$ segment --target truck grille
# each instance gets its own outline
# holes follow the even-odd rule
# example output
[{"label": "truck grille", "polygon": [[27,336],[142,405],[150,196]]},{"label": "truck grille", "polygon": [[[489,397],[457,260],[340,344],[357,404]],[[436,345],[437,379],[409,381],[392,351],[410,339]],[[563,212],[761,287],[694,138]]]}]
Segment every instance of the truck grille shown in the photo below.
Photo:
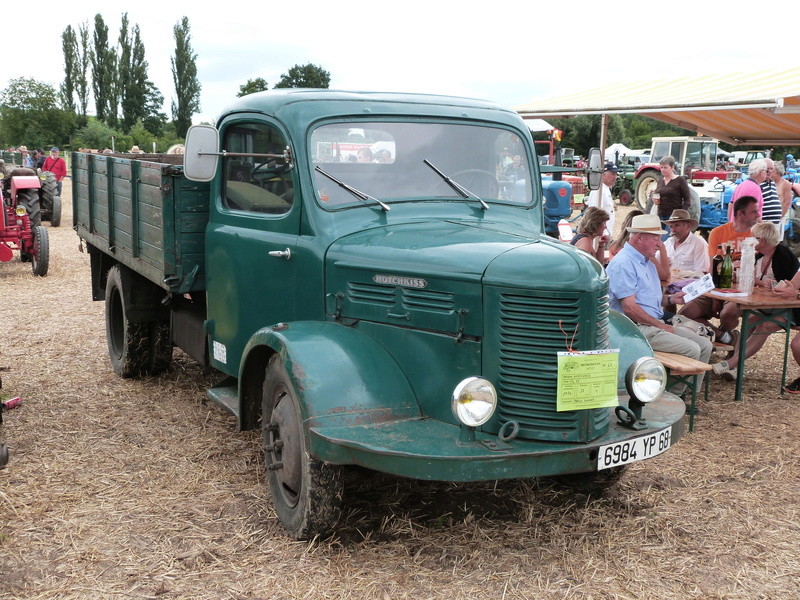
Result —
[{"label": "truck grille", "polygon": [[556,412],[557,364],[556,352],[566,350],[568,346],[578,350],[608,348],[608,296],[560,293],[529,295],[520,293],[500,292],[499,297],[500,309],[496,332],[487,335],[487,340],[497,344],[496,382],[499,399],[498,414],[501,424],[508,421],[516,421],[520,427],[519,437],[549,441],[587,442],[602,435],[607,427],[610,413],[608,408],[566,412]]}]

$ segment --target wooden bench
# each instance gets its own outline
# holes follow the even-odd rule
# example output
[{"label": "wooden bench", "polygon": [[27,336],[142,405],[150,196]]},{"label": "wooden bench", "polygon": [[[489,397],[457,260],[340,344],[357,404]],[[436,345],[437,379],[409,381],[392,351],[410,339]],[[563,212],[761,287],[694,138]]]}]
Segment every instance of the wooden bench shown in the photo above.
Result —
[{"label": "wooden bench", "polygon": [[[660,361],[667,370],[668,374],[668,387],[677,383],[684,383],[691,391],[691,402],[689,410],[689,432],[693,431],[694,418],[696,411],[697,383],[697,377],[712,369],[710,364],[681,355],[667,352],[655,351],[654,354],[655,358]],[[707,400],[708,383],[706,378],[706,399]]]}]

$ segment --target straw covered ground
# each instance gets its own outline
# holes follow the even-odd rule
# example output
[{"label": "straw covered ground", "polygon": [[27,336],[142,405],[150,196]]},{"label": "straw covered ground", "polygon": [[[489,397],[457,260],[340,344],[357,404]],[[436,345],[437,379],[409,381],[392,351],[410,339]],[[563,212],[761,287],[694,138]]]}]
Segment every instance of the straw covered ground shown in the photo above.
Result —
[{"label": "straw covered ground", "polygon": [[236,433],[234,419],[205,400],[204,389],[216,381],[176,350],[174,367],[160,379],[124,380],[112,375],[106,352],[102,303],[91,302],[89,262],[72,230],[67,181],[64,227],[50,230],[52,252],[49,276],[34,279],[28,263],[0,263],[0,362],[4,396],[21,395],[23,406],[7,413],[0,431],[11,451],[11,464],[0,475],[0,599],[201,599],[447,598],[544,599],[795,599],[800,597],[800,476],[798,471],[800,403],[796,397],[778,395],[781,342],[773,338],[748,368],[744,403],[733,403],[733,384],[713,379],[712,396],[694,430],[665,455],[632,466],[622,481],[600,498],[566,492],[545,482],[510,481],[460,485],[420,483],[383,476],[355,476],[346,496],[347,512],[334,537],[305,544],[288,540],[274,514],[265,482],[257,432]]}]

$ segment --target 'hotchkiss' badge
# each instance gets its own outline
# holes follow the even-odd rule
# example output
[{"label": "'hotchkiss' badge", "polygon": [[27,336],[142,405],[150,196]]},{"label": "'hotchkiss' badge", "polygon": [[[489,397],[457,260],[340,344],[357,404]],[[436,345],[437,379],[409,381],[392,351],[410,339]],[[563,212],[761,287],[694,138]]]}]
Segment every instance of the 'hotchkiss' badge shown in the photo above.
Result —
[{"label": "'hotchkiss' badge", "polygon": [[390,275],[377,274],[373,276],[373,281],[378,284],[389,285],[395,285],[403,287],[420,288],[424,288],[428,285],[426,280],[418,278]]}]

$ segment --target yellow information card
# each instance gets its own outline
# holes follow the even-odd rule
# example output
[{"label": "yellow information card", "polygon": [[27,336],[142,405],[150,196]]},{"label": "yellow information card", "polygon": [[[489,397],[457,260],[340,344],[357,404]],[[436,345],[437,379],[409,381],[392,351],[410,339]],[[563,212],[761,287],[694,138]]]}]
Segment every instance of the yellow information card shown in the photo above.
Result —
[{"label": "yellow information card", "polygon": [[619,363],[619,349],[578,352],[557,352],[558,373],[557,384],[557,411],[570,411],[618,406],[617,382]]}]

